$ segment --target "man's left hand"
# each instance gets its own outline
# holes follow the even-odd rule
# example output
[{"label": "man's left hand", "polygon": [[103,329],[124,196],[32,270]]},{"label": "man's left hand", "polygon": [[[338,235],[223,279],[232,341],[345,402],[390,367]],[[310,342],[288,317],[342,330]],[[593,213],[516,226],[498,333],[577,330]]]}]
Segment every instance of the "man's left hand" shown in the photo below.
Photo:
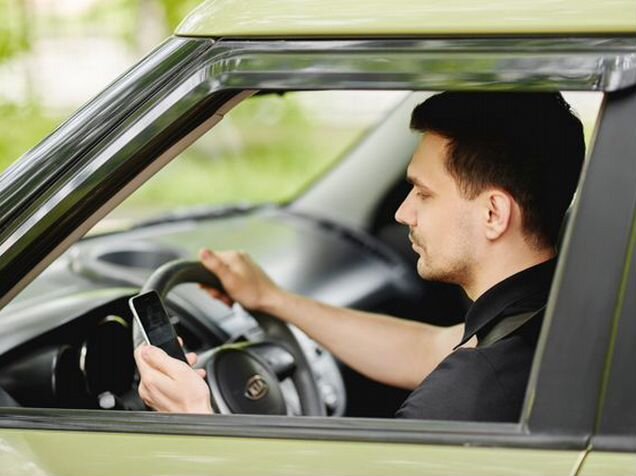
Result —
[{"label": "man's left hand", "polygon": [[[193,369],[186,363],[168,356],[164,351],[156,347],[148,345],[142,345],[135,350],[135,358],[141,379],[138,391],[141,398],[148,406],[160,412],[179,413],[195,413],[212,414],[210,391],[204,379],[206,370],[200,369]],[[191,366],[196,362],[196,355],[191,353],[186,356]]]}]

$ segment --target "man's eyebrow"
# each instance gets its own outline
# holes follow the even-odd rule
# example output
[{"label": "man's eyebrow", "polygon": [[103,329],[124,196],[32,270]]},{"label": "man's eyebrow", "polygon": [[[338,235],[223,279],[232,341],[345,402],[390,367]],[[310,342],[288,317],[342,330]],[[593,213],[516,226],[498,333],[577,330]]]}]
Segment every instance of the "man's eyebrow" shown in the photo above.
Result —
[{"label": "man's eyebrow", "polygon": [[409,184],[416,186],[422,189],[427,189],[425,190],[431,191],[430,187],[429,187],[418,179],[417,177],[411,175],[407,175],[406,180]]}]

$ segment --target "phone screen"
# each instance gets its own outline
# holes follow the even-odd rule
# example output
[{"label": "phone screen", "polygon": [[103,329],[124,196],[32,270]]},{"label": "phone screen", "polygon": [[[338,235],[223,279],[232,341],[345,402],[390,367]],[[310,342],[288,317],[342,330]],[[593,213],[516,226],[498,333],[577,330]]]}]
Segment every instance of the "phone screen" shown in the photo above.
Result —
[{"label": "phone screen", "polygon": [[141,327],[144,337],[149,344],[161,348],[169,355],[174,358],[187,362],[183,351],[177,339],[177,336],[159,296],[154,290],[131,298],[129,303],[134,315]]}]

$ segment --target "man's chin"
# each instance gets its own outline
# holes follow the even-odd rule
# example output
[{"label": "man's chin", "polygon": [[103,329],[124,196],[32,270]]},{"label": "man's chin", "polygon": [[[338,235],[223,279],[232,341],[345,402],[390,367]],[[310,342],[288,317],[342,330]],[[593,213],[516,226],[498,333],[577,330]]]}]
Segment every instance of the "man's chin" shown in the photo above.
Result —
[{"label": "man's chin", "polygon": [[417,263],[417,272],[420,277],[425,280],[430,281],[440,282],[447,283],[455,283],[448,274],[441,271],[428,263],[424,262],[423,258],[420,256]]},{"label": "man's chin", "polygon": [[420,256],[417,262],[417,272],[419,276],[423,279],[431,281],[437,280],[434,279],[436,274],[429,264],[425,263],[422,257]]}]

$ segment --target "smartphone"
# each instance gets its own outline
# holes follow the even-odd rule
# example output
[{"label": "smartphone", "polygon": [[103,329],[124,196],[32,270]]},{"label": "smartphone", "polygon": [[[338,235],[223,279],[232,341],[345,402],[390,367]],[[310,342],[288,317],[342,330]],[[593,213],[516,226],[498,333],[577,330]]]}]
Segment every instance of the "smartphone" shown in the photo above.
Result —
[{"label": "smartphone", "polygon": [[133,297],[129,300],[129,304],[135,318],[140,327],[142,335],[147,343],[160,348],[166,352],[171,357],[187,362],[184,352],[177,339],[177,335],[170,321],[166,310],[158,294],[154,291],[150,291]]}]

